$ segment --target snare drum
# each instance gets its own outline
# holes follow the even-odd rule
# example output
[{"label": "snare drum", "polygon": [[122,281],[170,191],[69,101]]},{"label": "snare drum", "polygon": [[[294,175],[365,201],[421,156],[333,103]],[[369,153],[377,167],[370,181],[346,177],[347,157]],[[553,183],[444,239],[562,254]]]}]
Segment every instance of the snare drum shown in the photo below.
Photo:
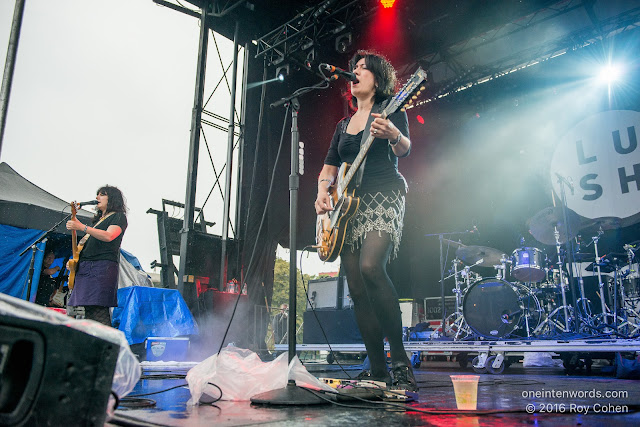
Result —
[{"label": "snare drum", "polygon": [[543,263],[544,261],[544,256],[542,251],[536,248],[525,247],[514,250],[512,254],[512,260],[511,275],[517,280],[524,283],[542,281],[546,276]]}]

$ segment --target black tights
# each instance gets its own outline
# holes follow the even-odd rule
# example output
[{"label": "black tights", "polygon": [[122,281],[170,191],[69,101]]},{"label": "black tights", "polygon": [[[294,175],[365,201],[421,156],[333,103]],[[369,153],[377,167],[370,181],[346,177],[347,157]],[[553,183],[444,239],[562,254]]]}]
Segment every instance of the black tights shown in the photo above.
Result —
[{"label": "black tights", "polygon": [[371,373],[375,376],[384,376],[388,375],[383,339],[387,337],[390,347],[392,365],[408,365],[409,363],[402,341],[402,324],[397,292],[386,271],[386,265],[393,246],[390,235],[385,232],[374,231],[368,233],[360,248],[352,252],[350,246],[345,246],[341,253],[341,262],[345,269],[349,288],[350,296],[353,301],[357,323],[364,342],[371,365]]}]

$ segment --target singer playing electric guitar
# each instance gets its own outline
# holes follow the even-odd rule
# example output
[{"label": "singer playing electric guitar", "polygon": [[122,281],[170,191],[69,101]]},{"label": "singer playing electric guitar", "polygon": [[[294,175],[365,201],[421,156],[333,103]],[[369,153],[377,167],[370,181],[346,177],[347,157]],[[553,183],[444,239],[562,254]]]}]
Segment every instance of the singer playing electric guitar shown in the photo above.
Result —
[{"label": "singer playing electric guitar", "polygon": [[[371,370],[362,372],[359,378],[384,382],[394,389],[417,391],[417,384],[402,341],[402,325],[397,293],[386,271],[386,263],[396,256],[402,233],[406,188],[406,182],[398,170],[398,158],[409,154],[411,144],[406,113],[397,110],[426,77],[422,69],[409,81],[413,83],[394,96],[396,80],[395,71],[385,57],[366,51],[358,51],[349,64],[357,79],[350,83],[351,102],[356,111],[351,117],[338,123],[325,160],[325,164],[318,178],[318,193],[315,205],[319,226],[316,241],[320,258],[329,260],[340,255],[341,265],[345,271],[357,321],[371,364]],[[366,155],[361,183],[357,189],[350,186],[354,173],[361,168]],[[388,338],[391,356],[391,375],[387,367],[383,341],[384,337]]]}]

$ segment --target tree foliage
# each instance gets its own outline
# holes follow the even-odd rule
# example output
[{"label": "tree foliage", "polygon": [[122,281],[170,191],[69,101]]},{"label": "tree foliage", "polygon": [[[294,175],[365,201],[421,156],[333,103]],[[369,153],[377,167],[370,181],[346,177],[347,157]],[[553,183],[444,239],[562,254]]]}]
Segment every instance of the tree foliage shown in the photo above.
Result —
[{"label": "tree foliage", "polygon": [[[290,263],[282,259],[276,258],[275,264],[273,293],[271,306],[272,310],[276,310],[282,304],[289,304],[289,273]],[[313,277],[305,274],[303,283],[299,268],[297,271],[296,306],[296,329],[302,324],[303,318],[303,314],[307,306],[307,299],[304,285],[308,287],[308,281]]]}]

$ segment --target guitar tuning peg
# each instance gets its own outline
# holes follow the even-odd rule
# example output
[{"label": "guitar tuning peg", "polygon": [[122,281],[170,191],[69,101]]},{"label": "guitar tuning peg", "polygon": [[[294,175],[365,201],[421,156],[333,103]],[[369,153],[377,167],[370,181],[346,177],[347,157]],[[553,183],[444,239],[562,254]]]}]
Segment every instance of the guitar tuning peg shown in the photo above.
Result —
[{"label": "guitar tuning peg", "polygon": [[421,93],[420,89],[416,94],[416,96],[419,96]]},{"label": "guitar tuning peg", "polygon": [[420,91],[422,91],[426,89],[426,88],[424,85],[420,87]]},{"label": "guitar tuning peg", "polygon": [[404,107],[400,109],[402,112],[406,112],[406,110]]},{"label": "guitar tuning peg", "polygon": [[417,99],[417,95],[413,95],[411,99],[413,100]]}]

